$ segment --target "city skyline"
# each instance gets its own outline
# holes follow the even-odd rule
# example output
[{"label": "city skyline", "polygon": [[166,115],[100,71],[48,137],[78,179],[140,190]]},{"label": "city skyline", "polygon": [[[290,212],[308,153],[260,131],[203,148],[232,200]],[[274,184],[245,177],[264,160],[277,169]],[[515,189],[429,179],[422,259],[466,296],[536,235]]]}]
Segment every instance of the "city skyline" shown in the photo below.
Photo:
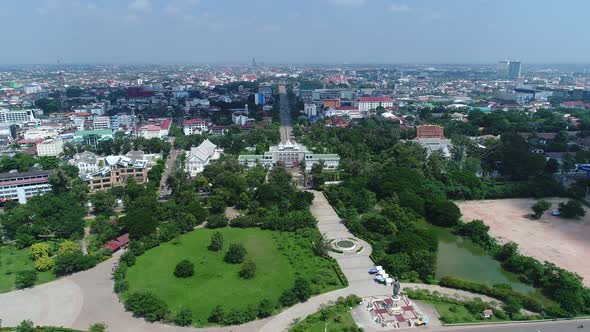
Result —
[{"label": "city skyline", "polygon": [[590,46],[580,42],[590,25],[583,16],[590,4],[577,0],[559,4],[559,13],[569,13],[567,18],[555,15],[554,2],[525,0],[516,2],[504,0],[491,1],[373,0],[328,0],[275,3],[267,0],[245,3],[237,1],[181,0],[173,1],[142,0],[112,1],[46,0],[41,2],[33,1],[3,2],[0,6],[0,28],[11,32],[4,35],[4,45],[10,46],[0,57],[0,64],[54,64],[59,58],[64,63],[249,63],[254,56],[261,63],[349,63],[362,64],[449,63],[492,64],[504,59],[517,59],[527,63],[585,63]]}]

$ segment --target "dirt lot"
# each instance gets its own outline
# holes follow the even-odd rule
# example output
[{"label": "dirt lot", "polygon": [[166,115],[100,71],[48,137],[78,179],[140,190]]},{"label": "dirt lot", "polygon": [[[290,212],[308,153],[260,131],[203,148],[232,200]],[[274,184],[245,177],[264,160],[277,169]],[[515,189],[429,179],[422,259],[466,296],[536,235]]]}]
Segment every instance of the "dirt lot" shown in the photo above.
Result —
[{"label": "dirt lot", "polygon": [[[462,212],[464,221],[470,221],[474,219],[480,219],[490,226],[490,233],[501,242],[513,241],[518,243],[521,253],[534,257],[540,261],[550,261],[563,268],[577,273],[584,278],[584,284],[590,287],[590,210],[582,220],[570,220],[552,216],[548,210],[540,220],[533,220],[529,218],[535,199],[505,199],[503,200],[491,200],[456,202]],[[552,198],[547,200],[553,204],[552,209],[557,209],[557,204],[567,199]]]}]

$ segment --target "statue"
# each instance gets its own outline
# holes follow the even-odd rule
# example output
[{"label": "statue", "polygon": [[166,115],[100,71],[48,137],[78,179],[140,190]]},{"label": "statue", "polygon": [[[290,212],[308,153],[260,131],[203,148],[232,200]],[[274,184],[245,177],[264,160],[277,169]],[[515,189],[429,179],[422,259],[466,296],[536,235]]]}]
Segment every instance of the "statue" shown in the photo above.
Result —
[{"label": "statue", "polygon": [[401,288],[399,281],[395,280],[393,284],[393,295],[394,297],[398,297],[400,292],[400,288]]}]

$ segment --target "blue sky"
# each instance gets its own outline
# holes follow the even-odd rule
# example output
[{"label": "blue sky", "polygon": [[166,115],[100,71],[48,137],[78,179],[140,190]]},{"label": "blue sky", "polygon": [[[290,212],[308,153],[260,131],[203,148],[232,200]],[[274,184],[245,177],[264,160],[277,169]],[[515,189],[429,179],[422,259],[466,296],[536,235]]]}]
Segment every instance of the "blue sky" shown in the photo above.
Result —
[{"label": "blue sky", "polygon": [[294,0],[4,0],[0,0],[0,64],[39,63],[55,63],[59,57],[66,63],[109,62],[114,63],[247,63],[254,56],[258,62],[279,63],[491,63],[504,58],[519,59],[531,63],[590,63],[590,44],[587,39],[590,29],[590,0]]}]

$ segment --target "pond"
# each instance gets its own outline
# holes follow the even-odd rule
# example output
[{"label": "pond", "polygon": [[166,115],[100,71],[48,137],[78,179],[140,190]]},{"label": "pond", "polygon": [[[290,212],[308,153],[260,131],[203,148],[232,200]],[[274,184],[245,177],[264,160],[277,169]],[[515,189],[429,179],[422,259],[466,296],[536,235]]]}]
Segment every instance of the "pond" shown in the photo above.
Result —
[{"label": "pond", "polygon": [[485,252],[486,251],[470,240],[454,234],[448,229],[432,225],[425,222],[420,225],[433,231],[438,235],[439,241],[437,261],[436,276],[439,279],[445,276],[451,276],[491,286],[495,284],[507,284],[517,291],[540,297],[539,291],[532,287],[519,281],[517,275],[504,270],[499,262]]}]

